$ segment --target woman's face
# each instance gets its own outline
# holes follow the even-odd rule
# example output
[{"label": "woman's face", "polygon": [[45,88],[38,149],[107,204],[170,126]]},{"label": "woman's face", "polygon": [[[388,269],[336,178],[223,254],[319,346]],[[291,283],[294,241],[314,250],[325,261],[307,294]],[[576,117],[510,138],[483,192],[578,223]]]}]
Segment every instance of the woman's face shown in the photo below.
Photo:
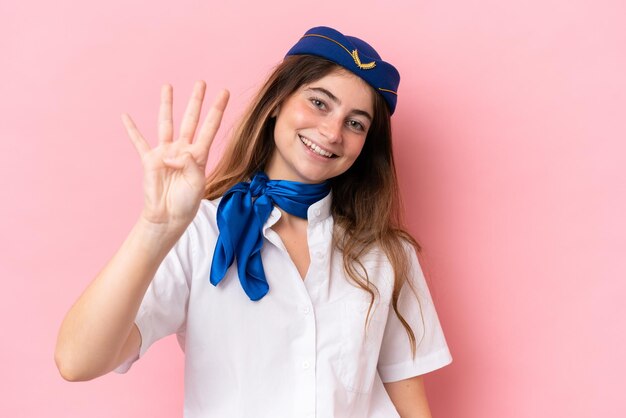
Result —
[{"label": "woman's face", "polygon": [[274,130],[275,150],[266,167],[266,172],[270,179],[287,180],[309,183],[318,183],[339,175],[346,171],[354,162],[361,152],[373,117],[374,100],[372,88],[360,78],[344,70],[338,70],[318,80],[302,86],[284,101],[275,112],[276,121]]}]

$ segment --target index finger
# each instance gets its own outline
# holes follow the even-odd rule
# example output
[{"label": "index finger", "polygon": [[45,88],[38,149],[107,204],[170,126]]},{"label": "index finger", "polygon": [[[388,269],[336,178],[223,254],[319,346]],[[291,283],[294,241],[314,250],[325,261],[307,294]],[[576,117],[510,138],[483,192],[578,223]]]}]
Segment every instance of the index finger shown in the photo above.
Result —
[{"label": "index finger", "polygon": [[209,150],[219,127],[227,104],[229,99],[230,94],[228,90],[224,89],[219,92],[210,109],[201,127],[198,138],[195,144],[198,146],[204,156],[208,155]]}]

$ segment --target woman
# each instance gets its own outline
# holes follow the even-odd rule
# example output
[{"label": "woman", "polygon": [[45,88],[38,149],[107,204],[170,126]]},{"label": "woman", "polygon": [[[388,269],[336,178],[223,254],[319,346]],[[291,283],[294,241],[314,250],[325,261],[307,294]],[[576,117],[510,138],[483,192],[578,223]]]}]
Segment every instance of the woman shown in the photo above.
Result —
[{"label": "woman", "polygon": [[61,326],[55,358],[62,376],[69,380],[87,380],[112,371],[125,372],[156,340],[175,332],[185,353],[185,417],[241,417],[430,417],[421,375],[450,363],[451,357],[416,256],[417,243],[402,228],[391,143],[390,115],[395,111],[399,74],[366,43],[327,27],[315,27],[305,33],[271,75],[246,112],[223,158],[206,180],[204,174],[208,153],[229,97],[225,90],[218,95],[194,141],[205,85],[197,82],[182,121],[178,139],[173,141],[172,88],[162,88],[158,146],[151,149],[127,115],[122,119],[144,165],[144,210],[123,245],[72,308]]}]

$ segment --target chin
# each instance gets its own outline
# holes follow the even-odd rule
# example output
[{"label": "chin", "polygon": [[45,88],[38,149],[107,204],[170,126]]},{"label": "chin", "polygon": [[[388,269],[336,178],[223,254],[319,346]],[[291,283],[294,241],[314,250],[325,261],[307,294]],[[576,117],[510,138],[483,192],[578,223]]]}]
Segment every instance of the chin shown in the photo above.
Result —
[{"label": "chin", "polygon": [[315,167],[308,167],[308,169],[303,167],[303,169],[297,171],[300,182],[315,183],[319,183],[330,180],[343,174],[349,169],[349,167],[343,170],[336,169],[334,170],[320,170]]}]

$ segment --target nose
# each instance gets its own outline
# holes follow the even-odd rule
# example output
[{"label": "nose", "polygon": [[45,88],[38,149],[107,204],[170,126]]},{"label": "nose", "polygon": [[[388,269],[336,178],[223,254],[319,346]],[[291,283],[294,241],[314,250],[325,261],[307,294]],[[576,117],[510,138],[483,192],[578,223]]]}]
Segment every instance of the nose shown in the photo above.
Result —
[{"label": "nose", "polygon": [[323,122],[320,126],[320,132],[329,142],[334,143],[341,142],[342,138],[343,122],[343,118],[329,115],[325,118]]}]

